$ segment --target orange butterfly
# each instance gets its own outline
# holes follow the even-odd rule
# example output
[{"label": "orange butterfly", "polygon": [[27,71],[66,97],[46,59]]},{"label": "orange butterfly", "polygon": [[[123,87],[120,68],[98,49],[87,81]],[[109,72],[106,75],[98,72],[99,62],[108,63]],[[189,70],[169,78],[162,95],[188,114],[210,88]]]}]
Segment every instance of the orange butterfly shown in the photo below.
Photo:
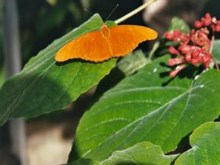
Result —
[{"label": "orange butterfly", "polygon": [[82,35],[75,39],[74,39],[65,45],[56,53],[55,58],[56,61],[61,62],[66,61],[70,59],[74,59],[79,58],[88,61],[97,62],[101,62],[109,59],[115,57],[121,57],[126,55],[133,51],[138,45],[138,44],[147,40],[152,40],[157,38],[157,32],[152,29],[143,26],[133,25],[122,25],[114,26],[109,28],[105,23],[99,30],[92,31]]}]

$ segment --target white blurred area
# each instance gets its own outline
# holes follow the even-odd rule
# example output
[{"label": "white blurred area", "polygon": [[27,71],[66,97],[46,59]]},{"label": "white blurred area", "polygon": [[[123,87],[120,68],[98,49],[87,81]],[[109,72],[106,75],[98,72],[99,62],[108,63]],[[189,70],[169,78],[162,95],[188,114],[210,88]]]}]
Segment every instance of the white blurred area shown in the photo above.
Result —
[{"label": "white blurred area", "polygon": [[55,165],[64,164],[67,162],[69,153],[71,149],[72,143],[72,139],[63,137],[63,133],[65,125],[63,124],[53,124],[46,122],[37,123],[29,124],[28,128],[27,129],[27,157],[28,165]]},{"label": "white blurred area", "polygon": [[[145,22],[158,31],[159,35],[162,35],[169,25],[171,20],[174,16],[179,17],[183,19],[190,25],[192,25],[197,18],[199,18],[200,14],[205,6],[206,0],[174,0],[158,0],[152,4],[145,9],[143,17]],[[144,0],[145,3],[149,0]]]}]

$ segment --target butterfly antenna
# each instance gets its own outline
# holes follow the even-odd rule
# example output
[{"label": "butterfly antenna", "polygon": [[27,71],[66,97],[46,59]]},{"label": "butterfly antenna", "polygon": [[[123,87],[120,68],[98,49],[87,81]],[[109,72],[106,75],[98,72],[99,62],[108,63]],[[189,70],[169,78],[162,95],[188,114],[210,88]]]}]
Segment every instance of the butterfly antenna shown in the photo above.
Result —
[{"label": "butterfly antenna", "polygon": [[150,0],[148,1],[134,10],[120,18],[115,21],[116,24],[118,24],[122,22],[136,14],[144,9],[151,4],[157,1],[158,0]]},{"label": "butterfly antenna", "polygon": [[105,22],[109,19],[116,10],[118,8],[119,4],[116,4],[116,5],[113,9],[109,14],[106,19]]}]

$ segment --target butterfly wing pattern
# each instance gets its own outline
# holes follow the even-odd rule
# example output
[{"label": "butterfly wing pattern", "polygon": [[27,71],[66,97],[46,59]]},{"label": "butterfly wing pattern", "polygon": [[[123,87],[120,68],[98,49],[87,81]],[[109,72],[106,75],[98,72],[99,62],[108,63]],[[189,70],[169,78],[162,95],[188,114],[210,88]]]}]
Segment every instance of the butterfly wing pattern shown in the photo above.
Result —
[{"label": "butterfly wing pattern", "polygon": [[56,61],[62,62],[66,61],[70,59],[82,59],[88,61],[97,62],[101,62],[109,59],[113,57],[118,57],[125,56],[138,46],[138,44],[144,41],[149,40],[155,39],[157,36],[157,32],[149,28],[143,26],[131,25],[120,25],[109,28],[104,24],[100,30],[93,31],[82,35],[75,39],[74,39],[62,47],[57,53],[55,57]]}]

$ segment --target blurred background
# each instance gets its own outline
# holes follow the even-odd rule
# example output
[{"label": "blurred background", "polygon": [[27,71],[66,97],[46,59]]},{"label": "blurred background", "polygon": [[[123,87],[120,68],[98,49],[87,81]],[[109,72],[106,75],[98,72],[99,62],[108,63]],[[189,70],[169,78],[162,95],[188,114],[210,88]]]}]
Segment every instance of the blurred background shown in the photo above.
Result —
[{"label": "blurred background", "polygon": [[[95,13],[99,13],[105,21],[109,14],[118,3],[119,5],[115,12],[110,16],[109,20],[115,20],[126,14],[142,4],[143,0],[110,0],[108,1],[100,0],[38,0],[34,1],[26,0],[0,0],[0,87],[6,79],[19,70],[9,73],[8,64],[13,63],[19,60],[20,69],[27,63],[30,58],[34,56],[42,49],[49,45],[53,40],[62,36],[85,21]],[[0,128],[0,165],[53,165],[66,163],[78,121],[90,100],[93,93],[93,89],[81,97],[66,110],[61,111],[46,115],[36,118],[27,120],[20,126],[25,128],[21,131],[17,130],[19,134],[23,134],[22,136],[24,144],[20,145],[20,150],[13,150],[13,145],[18,142],[14,140],[13,136],[20,137],[13,134],[13,125],[9,122]],[[149,7],[144,11],[123,22],[123,24],[131,24],[146,25],[151,27],[158,31],[161,36],[166,30],[173,16],[177,16],[186,20],[191,26],[194,20],[204,15],[207,11],[219,18],[220,18],[220,10],[218,10],[219,2],[216,0],[179,0],[175,1],[169,0],[160,0]],[[14,39],[17,45],[16,51],[20,59],[15,58],[7,59],[9,53],[15,53],[8,50],[13,44]],[[16,33],[10,33],[10,26],[13,26],[11,30]],[[15,17],[15,26],[9,23],[14,21]],[[17,10],[13,10],[13,6],[8,8],[12,4]],[[14,38],[10,34],[18,36]]]}]

